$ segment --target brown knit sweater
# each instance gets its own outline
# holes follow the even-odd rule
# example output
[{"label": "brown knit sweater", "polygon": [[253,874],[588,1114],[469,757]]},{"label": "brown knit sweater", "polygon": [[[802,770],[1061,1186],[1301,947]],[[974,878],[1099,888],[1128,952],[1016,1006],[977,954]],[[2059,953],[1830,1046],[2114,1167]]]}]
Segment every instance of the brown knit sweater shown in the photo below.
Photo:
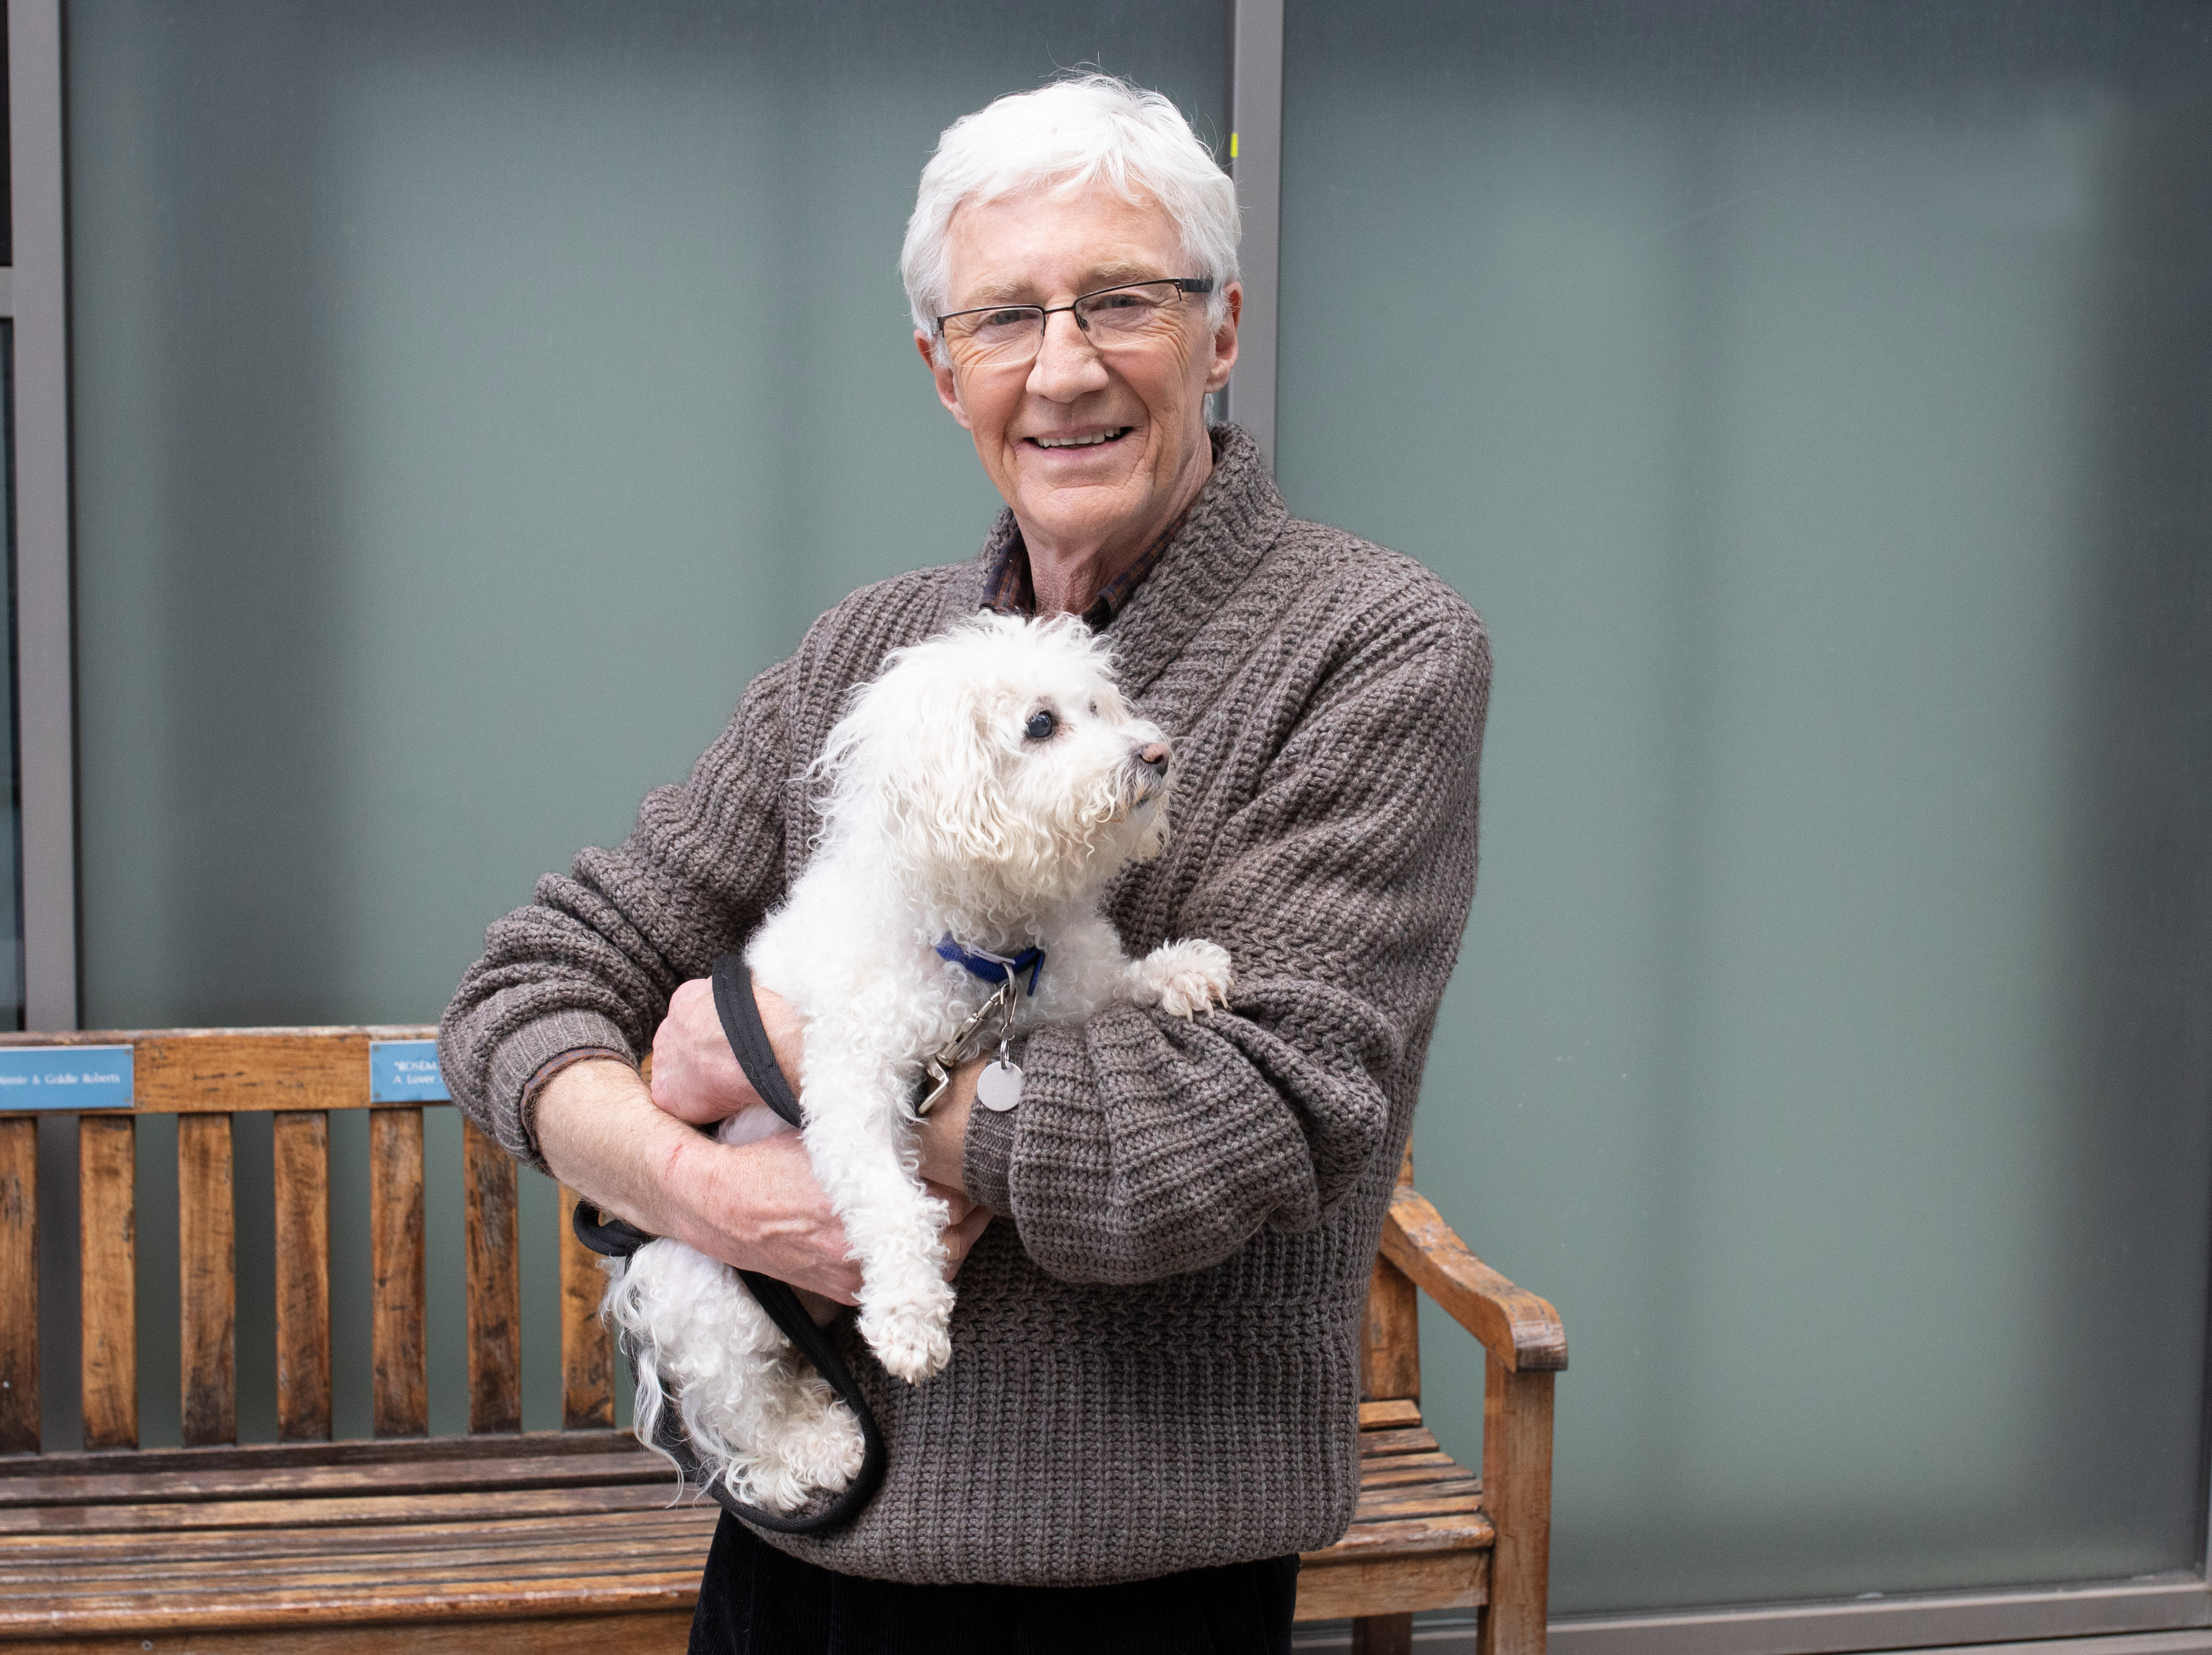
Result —
[{"label": "brown knit sweater", "polygon": [[[919,1582],[1103,1583],[1323,1547],[1341,1534],[1355,1505],[1358,1324],[1384,1206],[1409,1132],[1423,1059],[1474,889],[1478,767],[1490,668],[1480,619],[1446,585],[1412,561],[1322,525],[1291,519],[1249,438],[1227,427],[1216,432],[1217,469],[1172,546],[1108,631],[1126,692],[1176,737],[1176,793],[1168,852],[1121,875],[1107,906],[1133,955],[1172,937],[1209,937],[1231,951],[1237,978],[1230,1006],[1192,1024],[1123,1005],[1030,1040],[1019,1109],[973,1113],[964,1154],[968,1191],[998,1213],[960,1274],[950,1367],[919,1388],[888,1379],[842,1321],[842,1340],[888,1438],[889,1475],[865,1513],[839,1533],[769,1541],[842,1572]],[[856,592],[816,623],[796,653],[760,676],[684,785],[654,791],[619,849],[581,852],[569,876],[543,878],[533,904],[496,922],[445,1016],[441,1060],[457,1100],[516,1155],[541,1165],[521,1103],[527,1082],[552,1057],[587,1046],[644,1052],[673,988],[741,943],[801,868],[811,827],[804,774],[851,686],[874,675],[886,653],[974,611],[1010,514],[975,561],[905,574]]]}]

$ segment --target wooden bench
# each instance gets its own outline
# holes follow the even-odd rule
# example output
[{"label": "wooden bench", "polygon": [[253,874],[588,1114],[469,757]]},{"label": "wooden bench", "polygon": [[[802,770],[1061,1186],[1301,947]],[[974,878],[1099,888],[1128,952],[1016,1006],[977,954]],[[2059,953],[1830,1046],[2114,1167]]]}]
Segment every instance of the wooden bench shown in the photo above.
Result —
[{"label": "wooden bench", "polygon": [[[560,1252],[562,1430],[522,1432],[517,1167],[486,1136],[464,1128],[469,1435],[428,1437],[422,1106],[370,1105],[369,1041],[430,1038],[427,1028],[238,1030],[0,1037],[0,1046],[126,1045],[134,1049],[134,1109],[78,1112],[83,1452],[40,1453],[35,1117],[0,1114],[0,1655],[48,1651],[680,1651],[718,1508],[706,1502],[671,1506],[667,1468],[614,1428],[614,1354],[596,1312],[603,1278],[562,1223]],[[1483,1267],[1407,1182],[1393,1203],[1366,1313],[1358,1514],[1341,1543],[1303,1560],[1298,1618],[1355,1620],[1354,1646],[1371,1655],[1409,1649],[1413,1610],[1480,1605],[1484,1652],[1541,1652],[1545,1636],[1553,1373],[1566,1365],[1564,1337],[1551,1307]],[[177,1115],[179,1259],[183,1448],[138,1448],[134,1115]],[[371,1440],[331,1442],[329,1110],[370,1108]],[[236,1446],[236,1293],[232,1115],[273,1114],[277,1443]],[[1420,1422],[1416,1288],[1427,1290],[1488,1349],[1483,1476],[1451,1462]]]}]

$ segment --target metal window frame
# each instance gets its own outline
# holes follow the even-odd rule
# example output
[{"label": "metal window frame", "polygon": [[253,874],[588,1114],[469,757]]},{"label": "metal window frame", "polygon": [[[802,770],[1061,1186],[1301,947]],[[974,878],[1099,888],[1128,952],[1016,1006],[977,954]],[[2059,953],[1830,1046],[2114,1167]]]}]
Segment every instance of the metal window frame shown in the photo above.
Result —
[{"label": "metal window frame", "polygon": [[2212,1591],[2201,1573],[2147,1579],[2002,1591],[1963,1591],[1784,1604],[1749,1604],[1671,1613],[1566,1617],[1552,1622],[1548,1639],[1553,1655],[1843,1655],[1956,1646],[2033,1643],[2109,1635],[2181,1633],[2212,1628]]},{"label": "metal window frame", "polygon": [[[2212,1628],[2184,1629],[1985,1643],[1965,1643],[1892,1648],[1863,1655],[2212,1655]],[[1480,1655],[1478,1623],[1463,1615],[1420,1619],[1415,1624],[1412,1646],[1419,1655]],[[1353,1645],[1349,1622],[1303,1625],[1294,1630],[1292,1644],[1297,1655],[1350,1655]],[[1563,1628],[1562,1622],[1553,1622],[1548,1637],[1556,1646]]]},{"label": "metal window frame", "polygon": [[1227,391],[1228,416],[1251,434],[1271,470],[1275,464],[1282,132],[1283,0],[1232,0],[1231,52],[1231,157],[1242,222],[1239,262],[1244,288],[1237,355]]},{"label": "metal window frame", "polygon": [[70,537],[70,477],[61,0],[8,0],[9,132],[15,259],[7,292],[15,334],[17,690],[23,980],[26,1028],[58,1031],[76,1028],[79,1016],[76,723]]}]

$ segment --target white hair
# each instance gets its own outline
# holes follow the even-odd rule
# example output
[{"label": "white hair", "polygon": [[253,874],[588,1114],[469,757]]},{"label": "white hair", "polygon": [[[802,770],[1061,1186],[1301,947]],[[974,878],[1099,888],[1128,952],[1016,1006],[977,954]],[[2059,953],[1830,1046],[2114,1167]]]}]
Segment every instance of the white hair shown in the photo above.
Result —
[{"label": "white hair", "polygon": [[1033,90],[1004,96],[946,128],[922,175],[902,251],[901,270],[916,329],[932,336],[948,301],[947,231],[957,209],[969,202],[987,203],[1048,186],[1073,192],[1104,181],[1127,200],[1156,199],[1176,225],[1188,268],[1172,274],[1212,278],[1208,318],[1218,326],[1226,312],[1225,288],[1238,277],[1239,220],[1233,183],[1169,98],[1100,72],[1071,76]]}]

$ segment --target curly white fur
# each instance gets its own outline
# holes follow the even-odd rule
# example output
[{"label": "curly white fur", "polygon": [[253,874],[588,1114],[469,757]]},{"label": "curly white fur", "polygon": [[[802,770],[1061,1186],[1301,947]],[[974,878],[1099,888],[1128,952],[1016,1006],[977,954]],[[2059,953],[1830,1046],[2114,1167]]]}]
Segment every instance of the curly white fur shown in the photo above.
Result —
[{"label": "curly white fur", "polygon": [[[792,1002],[808,1024],[800,1084],[805,1147],[862,1267],[859,1329],[887,1371],[910,1384],[924,1381],[949,1361],[952,1289],[940,1235],[948,1214],[916,1177],[917,1148],[903,1108],[924,1060],[952,1037],[992,987],[933,951],[943,936],[1007,956],[1036,944],[1048,952],[1036,993],[1019,1000],[1014,1028],[1081,1019],[1117,998],[1190,1017],[1225,998],[1231,979],[1226,951],[1206,940],[1170,942],[1133,963],[1095,905],[1104,882],[1127,861],[1157,854],[1167,835],[1167,745],[1161,731],[1128,710],[1113,682],[1107,651],[1079,621],[983,615],[894,655],[830,734],[820,760],[824,829],[811,864],[745,949],[756,980]],[[639,1440],[652,1446],[665,1385],[704,1470],[741,1500],[784,1513],[848,1484],[862,1459],[859,1422],[794,1351],[727,1267],[665,1239],[611,1268],[605,1312],[628,1335],[637,1361]],[[723,1124],[724,1142],[746,1142],[781,1127],[763,1105]]]}]

